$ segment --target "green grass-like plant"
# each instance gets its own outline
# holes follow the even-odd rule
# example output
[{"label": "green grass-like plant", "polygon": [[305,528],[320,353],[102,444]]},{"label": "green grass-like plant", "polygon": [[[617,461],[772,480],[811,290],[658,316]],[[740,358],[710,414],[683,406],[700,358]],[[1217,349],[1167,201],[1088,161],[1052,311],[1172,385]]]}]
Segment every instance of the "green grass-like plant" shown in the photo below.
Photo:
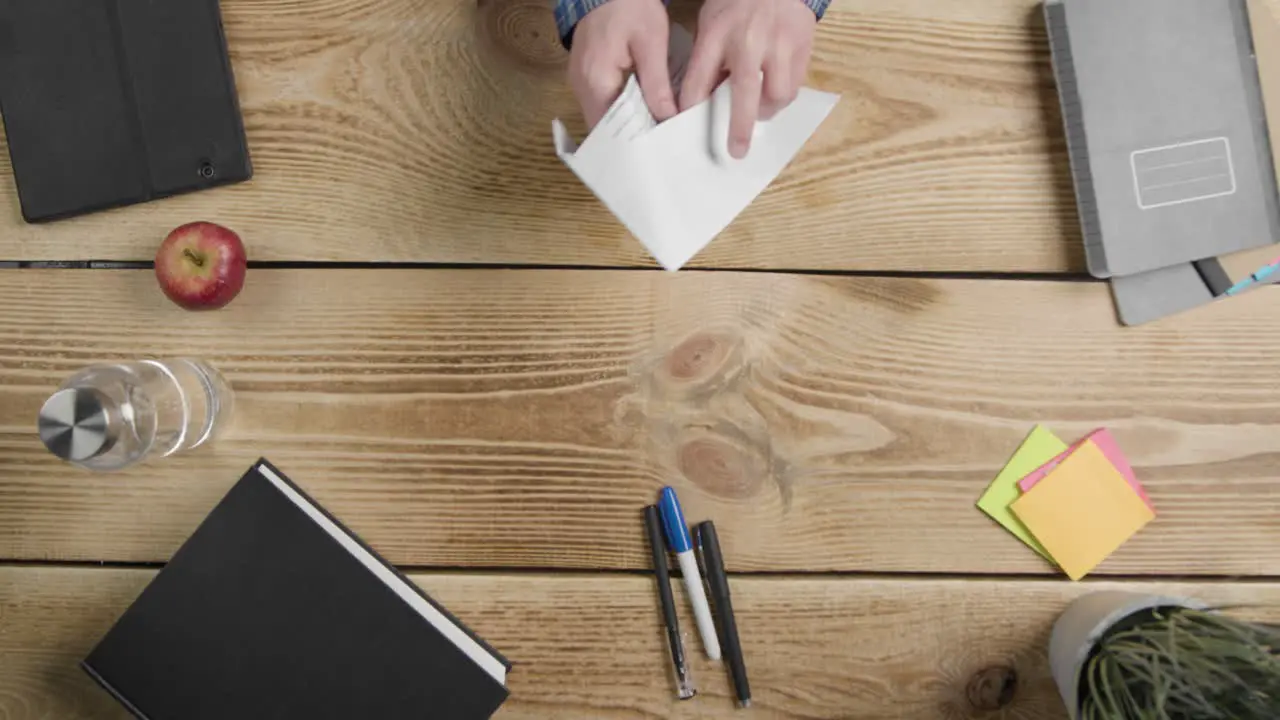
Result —
[{"label": "green grass-like plant", "polygon": [[1280,720],[1280,627],[1249,622],[1216,612],[1181,608],[1160,608],[1142,612],[1118,625],[1101,640],[1084,667],[1080,683],[1080,720]]}]

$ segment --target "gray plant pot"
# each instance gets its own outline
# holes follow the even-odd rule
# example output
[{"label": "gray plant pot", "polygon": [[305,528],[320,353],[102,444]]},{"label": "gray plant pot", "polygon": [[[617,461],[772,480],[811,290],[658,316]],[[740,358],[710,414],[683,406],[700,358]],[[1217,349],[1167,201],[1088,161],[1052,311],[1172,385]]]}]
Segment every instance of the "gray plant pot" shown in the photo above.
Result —
[{"label": "gray plant pot", "polygon": [[1115,625],[1135,613],[1158,607],[1181,607],[1204,609],[1205,605],[1191,599],[1120,591],[1100,591],[1082,596],[1071,603],[1055,623],[1051,636],[1049,654],[1053,677],[1072,720],[1078,720],[1080,707],[1079,684],[1081,672],[1095,644]]}]

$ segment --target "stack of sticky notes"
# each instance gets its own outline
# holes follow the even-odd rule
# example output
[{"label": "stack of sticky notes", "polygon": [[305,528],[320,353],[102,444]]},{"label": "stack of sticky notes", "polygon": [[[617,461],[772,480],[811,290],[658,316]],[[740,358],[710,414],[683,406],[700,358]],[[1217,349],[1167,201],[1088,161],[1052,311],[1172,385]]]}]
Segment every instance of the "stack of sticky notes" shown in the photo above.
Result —
[{"label": "stack of sticky notes", "polygon": [[978,507],[1041,555],[1059,565],[1073,581],[1082,578],[1156,516],[1150,500],[1108,429],[1098,429],[1069,447],[1045,427],[1036,426],[977,502]]}]

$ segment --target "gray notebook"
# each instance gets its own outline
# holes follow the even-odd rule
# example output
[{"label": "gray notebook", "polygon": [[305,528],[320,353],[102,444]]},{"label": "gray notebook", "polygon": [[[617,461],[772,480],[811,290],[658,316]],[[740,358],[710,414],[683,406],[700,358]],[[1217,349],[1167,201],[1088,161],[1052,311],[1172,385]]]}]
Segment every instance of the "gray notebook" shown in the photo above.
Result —
[{"label": "gray notebook", "polygon": [[1126,325],[1138,325],[1190,310],[1217,300],[1249,292],[1280,280],[1280,245],[1272,245],[1225,256],[1184,263],[1136,275],[1112,277],[1111,284],[1119,318]]},{"label": "gray notebook", "polygon": [[1055,72],[1058,82],[1089,270],[1096,277],[1125,276],[1271,244],[1280,236],[1280,210],[1263,100],[1245,0],[1049,0],[1045,6]]}]

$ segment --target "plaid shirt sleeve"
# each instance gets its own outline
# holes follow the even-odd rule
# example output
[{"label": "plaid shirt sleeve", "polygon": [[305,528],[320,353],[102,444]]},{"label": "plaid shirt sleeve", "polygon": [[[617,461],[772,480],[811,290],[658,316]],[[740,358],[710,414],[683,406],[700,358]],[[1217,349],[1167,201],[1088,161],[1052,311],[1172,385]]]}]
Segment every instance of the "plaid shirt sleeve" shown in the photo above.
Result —
[{"label": "plaid shirt sleeve", "polygon": [[[554,12],[558,31],[563,44],[566,49],[570,48],[572,44],[573,33],[577,23],[590,12],[608,2],[610,0],[554,0],[555,5]],[[831,0],[803,0],[820,21],[823,17]]]},{"label": "plaid shirt sleeve", "polygon": [[804,0],[805,4],[813,11],[818,20],[822,19],[829,5],[831,0]]},{"label": "plaid shirt sleeve", "polygon": [[591,11],[607,3],[610,0],[554,0],[555,4],[554,14],[559,34],[563,44],[566,49],[571,47],[574,28],[578,22]]}]

